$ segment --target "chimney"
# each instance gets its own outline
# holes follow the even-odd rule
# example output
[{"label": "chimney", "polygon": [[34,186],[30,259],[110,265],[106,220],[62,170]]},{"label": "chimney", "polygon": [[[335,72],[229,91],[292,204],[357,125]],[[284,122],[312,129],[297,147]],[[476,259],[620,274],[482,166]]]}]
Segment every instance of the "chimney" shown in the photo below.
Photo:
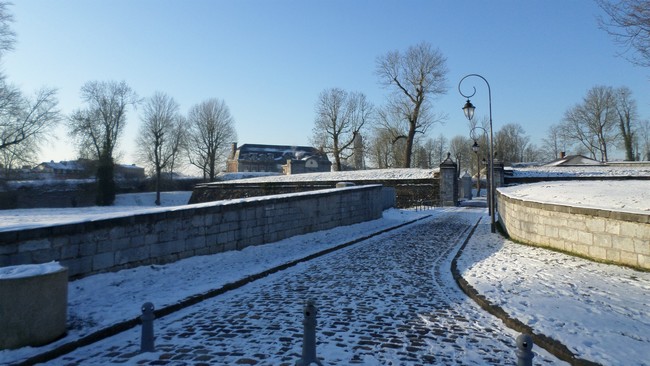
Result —
[{"label": "chimney", "polygon": [[566,153],[563,151],[561,151],[560,154],[560,159],[562,159],[566,157]]},{"label": "chimney", "polygon": [[237,142],[233,142],[231,145],[231,150],[230,159],[234,159],[236,154],[237,146]]}]

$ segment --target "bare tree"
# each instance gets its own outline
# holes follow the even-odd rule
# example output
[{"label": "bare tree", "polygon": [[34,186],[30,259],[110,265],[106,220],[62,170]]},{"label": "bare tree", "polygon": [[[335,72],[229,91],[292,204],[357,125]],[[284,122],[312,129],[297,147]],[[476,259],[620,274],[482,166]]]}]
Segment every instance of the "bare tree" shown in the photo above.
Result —
[{"label": "bare tree", "polygon": [[396,135],[399,136],[398,132],[394,131],[389,128],[378,126],[374,131],[369,147],[369,159],[374,166],[381,169],[399,167],[403,166],[403,146],[405,143],[405,138],[395,138]]},{"label": "bare tree", "polygon": [[554,124],[549,127],[547,131],[546,137],[542,139],[542,149],[540,149],[540,158],[547,161],[551,161],[559,158],[562,153],[566,153],[571,148],[573,144],[569,139],[564,131],[565,125],[559,124]]},{"label": "bare tree", "polygon": [[[32,98],[24,96],[18,88],[8,83],[6,75],[0,73],[0,153],[5,158],[5,162],[11,162],[10,167],[17,162],[30,162],[34,157],[40,143],[45,140],[50,129],[60,121],[60,113],[58,109],[58,102],[55,89],[43,88]],[[0,59],[7,52],[13,50],[15,42],[15,34],[11,28],[13,17],[8,8],[12,3],[0,1]]]},{"label": "bare tree", "polygon": [[389,132],[378,127],[374,132],[368,147],[368,156],[371,166],[381,169],[389,168],[392,154]]},{"label": "bare tree", "polygon": [[73,112],[68,120],[70,135],[76,139],[80,155],[98,160],[97,176],[98,180],[98,186],[97,205],[111,205],[115,198],[115,184],[113,175],[115,150],[126,123],[126,115],[129,106],[135,107],[139,102],[138,96],[124,81],[120,82],[110,81],[106,82],[90,81],[83,85],[81,89],[81,99],[86,103],[87,107]]},{"label": "bare tree", "polygon": [[582,103],[578,104],[565,112],[563,130],[570,139],[578,142],[588,150],[592,158],[597,159],[604,162],[608,161],[608,145],[617,139],[616,122],[617,122],[616,109],[616,105],[613,88],[604,86],[596,86],[589,90],[584,98]]},{"label": "bare tree", "polygon": [[637,142],[639,145],[639,155],[640,160],[650,161],[650,121],[644,119],[639,125],[637,138]]},{"label": "bare tree", "polygon": [[178,155],[181,144],[179,137],[182,136],[183,126],[178,126],[179,116],[179,105],[173,98],[161,92],[156,92],[153,96],[147,99],[144,104],[143,110],[142,123],[137,140],[137,148],[139,157],[153,172],[155,176],[156,188],[156,196],[155,205],[161,205],[160,197],[162,174],[164,170],[169,168],[174,162],[175,157]]},{"label": "bare tree", "polygon": [[[46,134],[60,121],[60,113],[55,89],[42,89],[36,93],[34,99],[23,97],[19,90],[11,86],[7,86],[0,78],[0,150],[21,144],[31,145],[33,149],[44,139]],[[14,149],[14,151],[27,151],[23,147]]]},{"label": "bare tree", "polygon": [[9,2],[3,1],[0,4],[0,57],[6,52],[14,49],[14,47],[16,36],[15,32],[11,28],[11,24],[14,20],[13,15],[9,11],[8,7],[13,4]]},{"label": "bare tree", "polygon": [[404,167],[410,167],[416,133],[424,134],[435,122],[442,122],[445,118],[444,114],[434,114],[432,110],[432,99],[437,96],[446,93],[447,89],[446,75],[448,71],[446,65],[446,59],[439,50],[435,50],[425,41],[417,45],[409,47],[406,52],[392,51],[377,58],[376,72],[382,85],[393,88],[393,93],[388,103],[388,107],[393,111],[391,115],[407,125]]},{"label": "bare tree", "polygon": [[173,127],[173,131],[171,134],[171,140],[169,146],[173,152],[170,157],[167,169],[170,177],[174,176],[175,169],[180,168],[184,166],[181,156],[182,153],[187,150],[188,133],[187,128],[187,119],[182,115],[178,114],[175,119]]},{"label": "bare tree", "polygon": [[[615,2],[608,0],[596,0],[600,7],[604,10],[609,19],[598,18],[600,27],[613,37],[615,41],[624,47],[623,55],[631,62],[638,65],[646,67],[650,66],[650,0],[622,0]],[[632,50],[637,53],[629,52]]]},{"label": "bare tree", "polygon": [[472,144],[473,146],[473,141],[468,137],[458,135],[453,137],[450,141],[449,148],[450,152],[456,161],[458,168],[459,174],[462,174],[462,169],[468,170],[472,170],[471,158],[475,155],[471,149]]},{"label": "bare tree", "polygon": [[446,158],[446,154],[448,150],[448,140],[442,133],[438,137],[433,140],[431,165],[432,167],[437,166]]},{"label": "bare tree", "polygon": [[187,149],[190,163],[202,171],[204,179],[208,179],[213,182],[218,171],[217,165],[225,161],[231,143],[237,139],[237,137],[234,125],[234,121],[227,106],[223,100],[213,98],[205,101],[192,107],[189,112],[188,117],[189,132]]},{"label": "bare tree", "polygon": [[512,163],[524,161],[525,152],[529,144],[530,137],[526,135],[522,126],[515,123],[510,123],[503,126],[495,135],[495,149],[496,155],[501,161]]},{"label": "bare tree", "polygon": [[615,96],[616,112],[618,119],[618,124],[622,140],[623,147],[626,154],[625,160],[630,161],[636,160],[635,157],[634,145],[636,124],[638,123],[638,117],[636,101],[632,98],[632,91],[626,87],[621,87],[614,91]]},{"label": "bare tree", "polygon": [[312,143],[334,158],[334,166],[337,171],[342,170],[342,161],[346,160],[354,154],[354,146],[355,138],[369,122],[373,113],[373,106],[367,100],[363,93],[350,93],[338,88],[332,88],[321,91],[316,106],[316,117],[313,130]]}]

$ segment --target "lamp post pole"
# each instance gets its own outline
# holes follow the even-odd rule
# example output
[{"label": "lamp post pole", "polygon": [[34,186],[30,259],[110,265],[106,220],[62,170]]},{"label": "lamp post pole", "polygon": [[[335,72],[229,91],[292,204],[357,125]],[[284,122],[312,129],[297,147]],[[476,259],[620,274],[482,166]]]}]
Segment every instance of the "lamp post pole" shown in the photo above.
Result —
[{"label": "lamp post pole", "polygon": [[480,164],[480,158],[478,154],[480,147],[478,143],[478,137],[475,130],[482,130],[483,134],[487,136],[487,132],[484,128],[479,126],[474,126],[470,131],[470,138],[475,141],[471,148],[475,152],[477,160],[477,197],[480,197],[480,169],[481,171]]},{"label": "lamp post pole", "polygon": [[467,99],[467,101],[462,109],[463,109],[465,116],[471,121],[474,115],[475,108],[470,101],[470,98],[474,96],[476,92],[476,88],[472,85],[473,92],[468,95],[464,94],[461,89],[461,85],[464,80],[469,77],[477,77],[481,79],[486,83],[488,90],[489,112],[489,121],[490,131],[489,135],[490,139],[489,143],[488,174],[489,179],[488,192],[489,211],[491,218],[491,232],[495,233],[495,199],[494,174],[493,164],[494,162],[493,139],[492,114],[491,101],[491,89],[487,80],[482,76],[478,74],[468,74],[461,79],[458,85],[458,90],[461,95]]}]

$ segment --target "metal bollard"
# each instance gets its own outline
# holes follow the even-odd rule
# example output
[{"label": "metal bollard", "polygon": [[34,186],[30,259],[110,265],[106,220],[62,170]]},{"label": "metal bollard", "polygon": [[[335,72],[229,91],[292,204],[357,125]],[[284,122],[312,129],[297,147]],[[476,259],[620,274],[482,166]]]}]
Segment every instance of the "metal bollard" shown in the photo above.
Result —
[{"label": "metal bollard", "polygon": [[302,358],[296,362],[296,366],[306,366],[314,364],[322,366],[321,362],[316,358],[316,326],[317,322],[316,318],[317,314],[317,309],[314,300],[307,300],[303,309],[304,318],[303,322],[304,328],[303,339]]},{"label": "metal bollard", "polygon": [[142,314],[140,318],[142,322],[141,348],[140,352],[155,352],[154,339],[154,335],[153,320],[155,319],[154,310],[154,305],[150,302],[146,302],[148,303],[143,304],[141,310],[142,310]]},{"label": "metal bollard", "polygon": [[517,337],[516,341],[518,349],[516,353],[517,357],[517,366],[532,366],[532,362],[534,355],[532,351],[533,345],[533,341],[531,336],[527,334],[522,334]]}]

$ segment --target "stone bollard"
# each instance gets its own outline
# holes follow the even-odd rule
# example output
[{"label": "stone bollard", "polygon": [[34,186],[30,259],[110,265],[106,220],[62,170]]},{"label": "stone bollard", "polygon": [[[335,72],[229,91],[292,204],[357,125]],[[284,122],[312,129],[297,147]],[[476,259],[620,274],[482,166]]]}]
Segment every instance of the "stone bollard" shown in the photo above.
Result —
[{"label": "stone bollard", "polygon": [[140,352],[155,352],[154,339],[154,335],[153,320],[155,319],[154,310],[154,305],[150,302],[146,302],[148,303],[143,304],[141,310],[142,310],[142,314],[140,318],[142,322],[141,348]]},{"label": "stone bollard", "polygon": [[531,336],[526,334],[522,334],[517,337],[516,341],[518,349],[516,353],[517,357],[517,366],[532,366],[532,362],[534,355],[532,351],[533,345],[533,341]]},{"label": "stone bollard", "polygon": [[304,318],[303,322],[304,328],[303,339],[302,358],[296,362],[296,366],[306,366],[314,364],[322,366],[321,362],[316,358],[316,326],[317,322],[316,318],[317,314],[317,309],[313,300],[308,300],[303,309]]}]

